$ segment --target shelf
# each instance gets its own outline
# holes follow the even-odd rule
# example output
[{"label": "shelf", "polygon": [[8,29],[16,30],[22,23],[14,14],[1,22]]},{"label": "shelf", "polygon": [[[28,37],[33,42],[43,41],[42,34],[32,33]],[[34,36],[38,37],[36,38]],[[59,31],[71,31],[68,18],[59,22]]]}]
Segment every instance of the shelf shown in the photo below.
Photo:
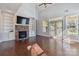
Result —
[{"label": "shelf", "polygon": [[29,26],[29,24],[16,24],[14,25],[25,26]]}]

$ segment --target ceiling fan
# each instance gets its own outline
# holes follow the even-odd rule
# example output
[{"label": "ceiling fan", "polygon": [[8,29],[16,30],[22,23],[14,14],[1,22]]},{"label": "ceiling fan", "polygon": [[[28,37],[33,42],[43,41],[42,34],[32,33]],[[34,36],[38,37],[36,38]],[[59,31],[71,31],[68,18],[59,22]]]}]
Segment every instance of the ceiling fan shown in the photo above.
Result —
[{"label": "ceiling fan", "polygon": [[48,4],[53,4],[51,3],[42,3],[38,5],[40,6],[44,5],[45,9],[46,8]]}]

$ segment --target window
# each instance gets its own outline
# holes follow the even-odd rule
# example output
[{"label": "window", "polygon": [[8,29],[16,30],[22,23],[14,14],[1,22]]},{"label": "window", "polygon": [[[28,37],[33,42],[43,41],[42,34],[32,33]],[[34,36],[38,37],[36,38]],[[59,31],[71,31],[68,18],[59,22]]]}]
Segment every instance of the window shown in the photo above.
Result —
[{"label": "window", "polygon": [[78,16],[67,16],[66,19],[66,28],[68,36],[69,35],[73,35],[71,34],[75,35],[73,34],[78,34]]},{"label": "window", "polygon": [[44,20],[42,21],[43,31],[43,32],[47,32],[48,28],[48,21]]}]

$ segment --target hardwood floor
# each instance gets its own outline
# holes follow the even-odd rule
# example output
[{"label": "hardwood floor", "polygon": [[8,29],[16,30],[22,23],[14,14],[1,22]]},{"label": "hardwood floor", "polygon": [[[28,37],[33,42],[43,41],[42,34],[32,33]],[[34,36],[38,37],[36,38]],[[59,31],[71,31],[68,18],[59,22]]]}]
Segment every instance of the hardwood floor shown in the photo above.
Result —
[{"label": "hardwood floor", "polygon": [[27,48],[28,44],[29,45],[27,41],[21,42],[23,41],[17,41],[19,42],[15,41],[6,41],[8,42],[4,42],[0,43],[0,55],[9,56],[14,56],[18,55],[19,56],[23,56],[27,55],[28,57],[29,54]]},{"label": "hardwood floor", "polygon": [[78,42],[72,43],[74,44],[70,44],[63,42],[63,44],[61,39],[59,40],[58,40],[51,38],[41,36],[37,36],[35,40],[32,42],[28,41],[30,40],[20,41],[15,41],[15,40],[3,42],[0,43],[0,56],[31,56],[31,54],[29,50],[26,48],[30,45],[32,45],[36,43],[39,45],[46,55],[51,56],[73,56],[71,55],[76,56],[74,55],[78,56],[79,54],[79,43]]}]

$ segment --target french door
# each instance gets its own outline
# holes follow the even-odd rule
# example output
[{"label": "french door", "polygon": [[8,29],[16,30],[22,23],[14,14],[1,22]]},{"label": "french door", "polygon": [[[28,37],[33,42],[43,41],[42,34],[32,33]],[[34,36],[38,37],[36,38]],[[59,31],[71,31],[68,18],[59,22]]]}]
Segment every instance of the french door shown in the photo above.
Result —
[{"label": "french door", "polygon": [[56,21],[51,21],[50,24],[50,35],[53,36],[57,36],[61,35],[62,37],[62,20],[58,20]]},{"label": "french door", "polygon": [[62,18],[57,18],[56,20],[52,19],[49,23],[49,32],[51,37],[52,37],[51,41],[53,41],[54,48],[53,46],[53,48],[56,52],[55,51],[56,55],[62,55],[64,53],[62,52],[63,46],[63,23]]}]

